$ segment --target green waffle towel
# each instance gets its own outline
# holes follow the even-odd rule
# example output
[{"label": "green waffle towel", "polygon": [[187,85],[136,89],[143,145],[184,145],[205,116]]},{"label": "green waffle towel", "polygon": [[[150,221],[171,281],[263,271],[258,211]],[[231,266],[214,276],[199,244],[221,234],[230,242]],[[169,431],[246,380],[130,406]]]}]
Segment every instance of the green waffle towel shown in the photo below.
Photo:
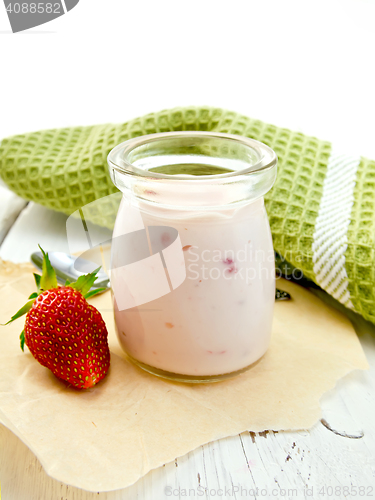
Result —
[{"label": "green waffle towel", "polygon": [[[279,155],[278,175],[274,186],[265,198],[275,250],[317,284],[342,303],[375,324],[375,162],[362,157],[349,155],[332,147],[331,143],[259,121],[233,112],[211,107],[187,107],[162,111],[132,120],[124,124],[111,124],[50,130],[14,136],[3,140],[0,149],[0,175],[9,188],[25,199],[34,201],[52,209],[71,214],[82,206],[117,191],[109,177],[106,160],[109,151],[116,145],[132,137],[159,132],[186,130],[212,131],[235,134],[253,138],[270,146]],[[109,202],[90,215],[92,222],[108,226],[112,224],[117,205]]]}]

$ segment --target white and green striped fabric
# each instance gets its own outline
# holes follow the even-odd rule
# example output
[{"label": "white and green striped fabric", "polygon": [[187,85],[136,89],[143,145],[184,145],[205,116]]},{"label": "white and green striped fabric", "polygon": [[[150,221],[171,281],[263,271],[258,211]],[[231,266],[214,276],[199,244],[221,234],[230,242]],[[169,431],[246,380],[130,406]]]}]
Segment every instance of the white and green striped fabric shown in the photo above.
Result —
[{"label": "white and green striped fabric", "polygon": [[354,308],[350,296],[348,276],[345,265],[346,261],[345,256],[348,246],[348,232],[354,200],[354,191],[357,171],[361,158],[344,154],[332,148],[327,167],[318,213],[315,224],[315,230],[312,245],[315,281],[326,291],[347,307]]}]

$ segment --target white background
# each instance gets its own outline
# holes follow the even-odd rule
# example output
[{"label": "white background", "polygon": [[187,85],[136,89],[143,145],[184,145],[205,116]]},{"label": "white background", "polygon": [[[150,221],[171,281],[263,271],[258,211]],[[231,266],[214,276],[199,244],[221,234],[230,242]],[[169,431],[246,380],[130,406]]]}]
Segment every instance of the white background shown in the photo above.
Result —
[{"label": "white background", "polygon": [[227,108],[282,126],[292,128],[349,146],[353,144],[360,154],[375,157],[375,103],[374,98],[375,0],[257,0],[101,0],[81,0],[75,8],[60,18],[26,32],[12,34],[4,6],[0,5],[1,100],[0,117],[0,139],[6,136],[44,128],[124,121],[149,112],[180,105],[203,104]]}]

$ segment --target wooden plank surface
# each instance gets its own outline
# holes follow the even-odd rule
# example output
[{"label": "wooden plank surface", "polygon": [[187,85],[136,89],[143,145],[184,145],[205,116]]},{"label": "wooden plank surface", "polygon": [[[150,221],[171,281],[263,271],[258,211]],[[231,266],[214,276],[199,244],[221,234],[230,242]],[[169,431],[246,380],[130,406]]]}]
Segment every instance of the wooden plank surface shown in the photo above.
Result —
[{"label": "wooden plank surface", "polygon": [[[0,425],[0,476],[3,500],[83,500],[102,499],[109,500],[181,498],[244,498],[248,497],[265,498],[329,498],[350,498],[354,496],[370,498],[375,495],[375,433],[373,423],[375,412],[375,328],[358,317],[355,327],[372,368],[366,372],[353,372],[339,382],[335,389],[322,398],[324,425],[319,421],[310,431],[288,432],[245,433],[205,445],[165,466],[152,471],[134,485],[126,489],[105,493],[90,493],[59,483],[46,475],[40,463],[29,449],[9,430]],[[27,261],[39,242],[45,249],[68,251],[65,229],[66,216],[46,209],[31,203],[21,213],[7,234],[0,248],[0,258],[17,262]]]}]

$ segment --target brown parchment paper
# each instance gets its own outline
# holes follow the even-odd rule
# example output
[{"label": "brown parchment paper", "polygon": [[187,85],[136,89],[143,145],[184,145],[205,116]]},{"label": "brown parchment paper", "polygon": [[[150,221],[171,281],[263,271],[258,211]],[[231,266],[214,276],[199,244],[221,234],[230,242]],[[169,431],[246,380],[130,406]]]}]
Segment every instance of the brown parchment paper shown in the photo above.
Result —
[{"label": "brown parchment paper", "polygon": [[[208,442],[245,431],[309,429],[320,417],[319,400],[322,394],[333,387],[338,379],[354,369],[367,369],[368,365],[354,330],[347,318],[298,285],[280,280],[278,286],[290,292],[294,300],[276,303],[272,342],[267,354],[249,371],[231,380],[209,385],[187,385],[168,382],[143,372],[126,360],[118,344],[114,329],[110,293],[93,298],[90,302],[101,311],[108,328],[111,353],[111,368],[106,378],[91,390],[79,391],[66,387],[48,370],[37,363],[25,347],[25,354],[19,348],[19,334],[23,327],[23,318],[5,327],[0,327],[0,421],[14,432],[36,455],[49,475],[67,484],[91,491],[117,490],[132,484],[149,471]],[[8,320],[34,290],[31,264],[18,265],[0,262],[0,323]]]}]

